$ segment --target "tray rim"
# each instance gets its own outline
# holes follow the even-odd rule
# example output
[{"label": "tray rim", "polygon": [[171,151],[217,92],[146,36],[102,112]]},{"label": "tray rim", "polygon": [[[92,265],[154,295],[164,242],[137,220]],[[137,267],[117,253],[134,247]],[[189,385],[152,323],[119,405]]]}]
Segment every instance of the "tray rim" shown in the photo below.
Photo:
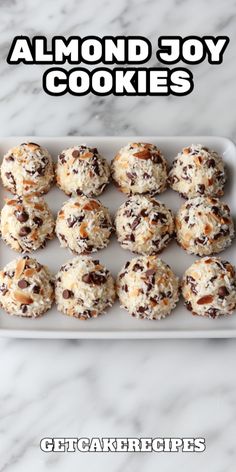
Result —
[{"label": "tray rim", "polygon": [[[182,339],[233,338],[236,338],[236,329],[218,329],[220,330],[209,329],[191,330],[175,329],[158,331],[136,330],[125,330],[107,331],[103,330],[99,331],[88,331],[60,330],[50,329],[46,330],[34,329],[0,328],[0,338],[45,339],[75,339],[79,340],[88,339],[100,339],[104,340],[115,339]],[[35,139],[41,141],[46,140],[54,142],[56,141],[60,142],[64,140],[91,140],[96,139],[97,141],[127,140],[127,142],[134,140],[166,140],[172,141],[179,139],[193,140],[194,141],[203,139],[213,139],[219,142],[224,142],[234,149],[235,159],[236,157],[236,144],[230,137],[215,135],[189,135],[144,135],[128,136],[114,135],[110,136],[100,135],[99,136],[93,135],[39,136],[34,136],[28,135],[0,136],[0,146],[2,141],[22,139],[31,140]]]}]

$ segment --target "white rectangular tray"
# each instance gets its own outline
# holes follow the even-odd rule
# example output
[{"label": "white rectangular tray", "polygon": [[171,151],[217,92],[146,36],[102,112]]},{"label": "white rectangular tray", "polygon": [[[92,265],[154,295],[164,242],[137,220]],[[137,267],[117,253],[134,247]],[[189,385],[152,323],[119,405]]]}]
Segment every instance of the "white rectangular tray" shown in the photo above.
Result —
[{"label": "white rectangular tray", "polygon": [[[168,318],[159,321],[137,320],[128,315],[126,311],[119,308],[118,302],[103,316],[85,321],[74,319],[58,313],[55,304],[49,312],[39,319],[25,319],[7,315],[0,309],[0,336],[31,338],[72,338],[76,339],[93,338],[179,338],[236,337],[236,313],[230,317],[224,317],[214,320],[193,316],[185,309],[181,300],[176,308]],[[76,144],[87,144],[97,148],[109,161],[120,147],[131,141],[153,142],[162,149],[169,163],[181,148],[193,143],[206,145],[222,154],[225,162],[228,176],[224,199],[229,205],[235,217],[236,211],[236,150],[234,144],[227,138],[199,136],[177,137],[76,137],[46,138],[24,137],[0,138],[0,149],[1,157],[11,147],[22,142],[33,141],[47,147],[55,160],[59,151]],[[56,273],[64,262],[73,257],[69,250],[60,248],[57,238],[47,244],[46,248],[35,252],[35,256],[40,262],[48,265],[52,272]],[[126,261],[134,256],[128,251],[122,250],[113,235],[111,243],[106,249],[94,254],[95,258],[100,260],[112,271],[114,277]],[[196,258],[188,255],[174,241],[161,253],[161,258],[169,264],[179,277],[184,271]],[[113,214],[125,197],[111,184],[99,199],[108,206]],[[68,198],[61,191],[54,187],[45,197],[55,215],[64,201]],[[176,212],[183,200],[173,191],[169,189],[157,197]],[[1,241],[0,246],[0,265],[1,269],[6,263],[19,256]],[[235,243],[220,256],[236,264]],[[7,193],[1,184],[1,206]]]}]

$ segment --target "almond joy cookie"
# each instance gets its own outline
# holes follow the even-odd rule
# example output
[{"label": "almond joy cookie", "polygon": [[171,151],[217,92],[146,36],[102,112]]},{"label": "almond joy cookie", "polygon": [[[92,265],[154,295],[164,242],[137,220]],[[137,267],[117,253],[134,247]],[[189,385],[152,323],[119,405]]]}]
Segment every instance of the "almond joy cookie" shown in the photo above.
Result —
[{"label": "almond joy cookie", "polygon": [[118,241],[120,242],[122,247],[136,253],[149,255],[156,254],[166,247],[171,238],[174,236],[174,219],[171,211],[162,203],[152,198],[142,195],[133,195],[126,200],[120,207],[117,212],[115,220],[116,229]]},{"label": "almond joy cookie", "polygon": [[55,293],[58,310],[69,316],[85,320],[96,317],[105,311],[114,303],[115,297],[115,290],[114,281],[109,271],[98,261],[85,256],[79,256],[65,263],[59,271],[56,276]]},{"label": "almond joy cookie", "polygon": [[24,143],[9,150],[7,154],[3,158],[1,169],[1,176],[3,184],[11,193],[19,195],[41,194],[47,193],[54,179],[54,171],[52,159],[48,151],[44,148],[34,143]]},{"label": "almond joy cookie", "polygon": [[79,254],[94,252],[107,246],[113,228],[109,210],[105,207],[97,200],[90,199],[85,196],[79,196],[81,197],[72,198],[64,204],[57,217],[56,226],[56,233],[62,247],[68,247],[70,250]]},{"label": "almond joy cookie", "polygon": [[46,202],[41,197],[31,196],[23,197],[19,196],[11,199],[6,199],[6,203],[1,212],[1,231],[3,240],[15,251],[24,253],[34,251],[45,245],[47,240],[54,238],[54,231],[55,223],[51,212]]},{"label": "almond joy cookie", "polygon": [[158,320],[167,316],[175,307],[179,298],[179,282],[178,278],[172,271],[169,266],[160,259],[153,256],[141,256],[133,259],[124,266],[117,278],[117,293],[122,307],[126,309],[135,318],[143,319]]},{"label": "almond joy cookie", "polygon": [[218,155],[218,153],[200,144],[196,145],[192,144],[192,145],[183,149],[174,160],[168,177],[168,181],[171,188],[179,193],[185,198],[190,198],[203,195],[207,196],[218,197],[222,196],[224,192],[224,186],[226,179],[222,157]]},{"label": "almond joy cookie", "polygon": [[160,150],[155,145],[146,143],[129,143],[118,152],[112,162],[112,176],[115,183],[122,192],[128,194],[142,194],[149,193],[152,195],[163,192],[166,188],[167,174],[167,164],[165,159]]},{"label": "almond joy cookie", "polygon": [[34,259],[25,256],[25,257],[8,263],[0,273],[0,304],[5,311],[9,314],[30,318],[35,318],[40,316],[50,309],[54,299],[54,286],[53,279],[47,267],[42,265]]},{"label": "almond joy cookie", "polygon": [[234,234],[234,226],[229,207],[218,199],[207,197],[195,197],[195,198],[187,200],[180,208],[176,216],[176,226],[177,242],[190,254],[195,254],[200,256],[213,254],[221,252],[231,244]]},{"label": "almond joy cookie", "polygon": [[232,314],[236,306],[236,280],[235,269],[229,262],[221,260],[215,257],[205,257],[192,264],[185,272],[182,283],[182,293],[185,300],[185,306],[195,315],[215,318],[221,315]]},{"label": "almond joy cookie", "polygon": [[61,152],[61,153],[58,157],[58,161],[56,169],[56,180],[58,187],[70,196],[84,194],[88,196],[96,196],[101,194],[109,181],[110,173],[110,169],[107,160],[101,156],[96,148],[92,148],[85,145],[81,145],[69,148]]}]

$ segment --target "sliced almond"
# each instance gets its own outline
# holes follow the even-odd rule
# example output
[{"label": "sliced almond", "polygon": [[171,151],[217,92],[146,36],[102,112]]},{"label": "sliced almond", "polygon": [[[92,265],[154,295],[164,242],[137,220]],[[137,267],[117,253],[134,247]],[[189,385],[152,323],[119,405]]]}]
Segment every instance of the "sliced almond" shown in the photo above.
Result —
[{"label": "sliced almond", "polygon": [[183,154],[189,154],[190,152],[190,148],[188,147],[183,149]]},{"label": "sliced almond", "polygon": [[44,205],[38,203],[34,203],[36,204],[34,205],[37,210],[43,211],[44,209]]},{"label": "sliced almond", "polygon": [[210,234],[212,230],[212,226],[210,224],[206,224],[204,228],[204,234],[206,234],[206,235]]},{"label": "sliced almond", "polygon": [[30,268],[32,269],[27,269],[24,271],[24,275],[27,277],[31,277],[32,276],[36,273],[35,269],[34,269]]},{"label": "sliced almond", "polygon": [[213,296],[211,295],[206,295],[202,297],[197,301],[198,306],[199,305],[210,304],[213,300]]},{"label": "sliced almond", "polygon": [[93,153],[89,152],[87,152],[83,154],[80,154],[80,158],[89,158],[93,157]]},{"label": "sliced almond", "polygon": [[87,224],[88,223],[82,222],[80,226],[80,231],[79,229],[80,235],[83,238],[87,238],[88,236],[88,234],[86,230]]},{"label": "sliced almond", "polygon": [[140,151],[133,154],[133,156],[138,158],[140,159],[147,160],[151,158],[151,154],[149,150],[145,149],[142,151]]},{"label": "sliced almond", "polygon": [[8,199],[6,197],[5,201],[7,205],[15,206],[18,205],[17,201],[16,200]]},{"label": "sliced almond", "polygon": [[90,211],[100,208],[100,204],[95,200],[91,200],[83,206],[83,209],[86,210]]},{"label": "sliced almond", "polygon": [[30,235],[30,239],[34,241],[36,241],[38,238],[38,231],[37,230],[33,230]]},{"label": "sliced almond", "polygon": [[33,299],[31,297],[20,292],[15,292],[14,295],[15,300],[23,304],[27,304],[25,305],[31,304],[33,303]]},{"label": "sliced almond", "polygon": [[27,146],[33,151],[37,150],[40,146],[38,144],[34,143],[28,143]]},{"label": "sliced almond", "polygon": [[20,259],[17,263],[16,267],[15,276],[15,277],[19,277],[22,273],[24,269],[26,262],[26,260],[24,259]]},{"label": "sliced almond", "polygon": [[95,267],[95,268],[97,271],[103,269],[103,268],[104,267],[99,264],[98,263]]},{"label": "sliced almond", "polygon": [[23,180],[23,185],[26,185],[33,186],[37,185],[37,183],[33,181],[29,180]]}]

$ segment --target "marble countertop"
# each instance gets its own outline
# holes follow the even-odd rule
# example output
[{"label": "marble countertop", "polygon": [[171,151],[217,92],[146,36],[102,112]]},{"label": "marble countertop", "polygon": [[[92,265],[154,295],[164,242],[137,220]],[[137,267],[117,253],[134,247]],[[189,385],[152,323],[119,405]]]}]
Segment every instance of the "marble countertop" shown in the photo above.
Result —
[{"label": "marble countertop", "polygon": [[[19,135],[51,136],[72,135],[184,135],[205,134],[224,135],[236,140],[235,112],[236,106],[235,83],[235,70],[236,30],[235,25],[236,1],[206,0],[120,0],[116,2],[109,0],[57,0],[39,1],[1,0],[0,5],[1,16],[0,73],[0,136]],[[0,472],[21,472],[28,468],[37,472],[48,471],[78,470],[124,472],[134,470],[162,471],[183,470],[217,472],[235,472],[236,454],[235,442],[236,422],[236,388],[235,365],[236,347],[235,340],[77,341],[55,341],[0,339],[0,402]],[[41,75],[46,66],[9,66],[4,62],[12,40],[16,34],[45,35],[49,38],[53,35],[146,35],[155,47],[158,35],[229,35],[230,41],[221,66],[211,66],[206,62],[192,67],[195,79],[195,89],[191,95],[184,97],[97,97],[90,95],[79,98],[67,95],[55,98],[47,96],[41,89]],[[45,436],[70,437],[119,436],[144,437],[150,436],[183,437],[200,436],[206,438],[207,450],[201,454],[147,454],[124,453],[110,454],[47,454],[40,451],[39,442]]]}]

